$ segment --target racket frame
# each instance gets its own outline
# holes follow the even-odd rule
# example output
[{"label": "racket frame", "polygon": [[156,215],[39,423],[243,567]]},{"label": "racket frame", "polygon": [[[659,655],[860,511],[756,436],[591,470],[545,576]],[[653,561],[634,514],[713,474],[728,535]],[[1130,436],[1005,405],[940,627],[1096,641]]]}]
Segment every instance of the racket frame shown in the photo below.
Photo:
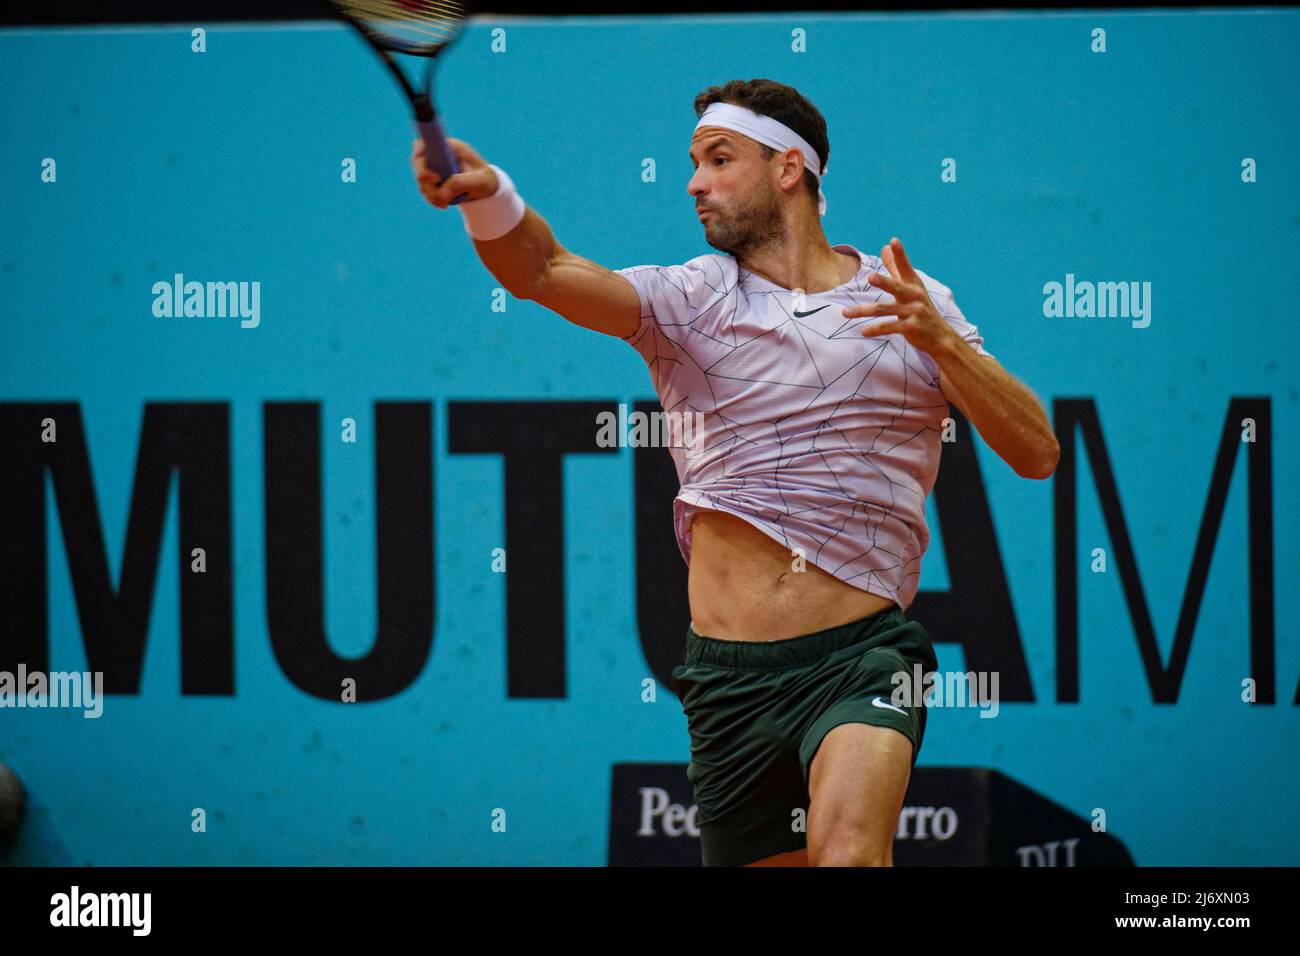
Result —
[{"label": "racket frame", "polygon": [[[381,39],[361,22],[331,4],[331,9],[358,32],[378,55],[397,81],[411,104],[417,129],[425,144],[425,159],[427,166],[444,180],[462,170],[448,141],[433,105],[432,92],[433,73],[436,59],[460,36],[461,28],[447,40],[435,45],[408,44],[398,40]],[[426,61],[423,90],[417,90],[391,54],[396,52],[418,57]],[[462,193],[450,201],[453,206],[468,198],[468,193]]]}]

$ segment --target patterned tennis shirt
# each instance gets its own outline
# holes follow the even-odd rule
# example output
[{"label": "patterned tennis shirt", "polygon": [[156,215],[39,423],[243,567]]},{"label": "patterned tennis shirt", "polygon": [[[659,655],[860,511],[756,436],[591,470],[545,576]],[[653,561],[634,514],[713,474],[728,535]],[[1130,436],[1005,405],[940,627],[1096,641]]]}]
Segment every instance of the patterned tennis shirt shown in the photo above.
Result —
[{"label": "patterned tennis shirt", "polygon": [[[842,307],[888,299],[888,293],[866,282],[870,272],[889,273],[883,259],[840,244],[834,250],[859,257],[861,268],[851,280],[828,291],[804,294],[781,287],[745,269],[729,254],[705,254],[674,266],[643,265],[616,270],[635,286],[642,304],[639,329],[625,338],[643,356],[664,412],[685,415],[702,424],[702,432],[669,449],[681,484],[673,506],[676,543],[689,566],[691,547],[690,520],[698,509],[712,509],[738,516],[813,565],[856,587],[893,600],[905,610],[917,594],[922,557],[929,543],[924,501],[934,485],[940,460],[942,420],[950,413],[934,360],[897,333],[867,339],[860,329],[891,317],[844,318]],[[976,352],[987,355],[980,332],[960,313],[950,289],[917,269],[938,311]]]}]

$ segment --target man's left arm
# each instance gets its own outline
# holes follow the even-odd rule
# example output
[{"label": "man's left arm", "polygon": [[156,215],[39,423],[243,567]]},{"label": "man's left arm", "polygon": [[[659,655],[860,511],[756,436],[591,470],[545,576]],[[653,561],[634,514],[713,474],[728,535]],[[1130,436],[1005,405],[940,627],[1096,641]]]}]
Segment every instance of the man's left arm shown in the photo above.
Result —
[{"label": "man's left arm", "polygon": [[1030,389],[1011,375],[994,357],[979,353],[954,332],[930,355],[940,367],[939,386],[945,397],[965,415],[988,445],[1023,478],[1045,479],[1052,474],[1059,459],[1059,444],[1043,408]]},{"label": "man's left arm", "polygon": [[926,353],[940,366],[939,386],[945,397],[969,419],[986,443],[1022,477],[1041,479],[1051,476],[1059,459],[1059,444],[1041,404],[1029,389],[1013,377],[994,357],[979,352],[962,338],[934,304],[921,276],[911,265],[899,240],[895,238],[880,252],[890,274],[875,272],[868,275],[868,282],[895,297],[893,302],[882,301],[845,307],[844,316],[896,316],[892,321],[881,321],[862,328],[861,334],[868,337],[895,333],[903,335],[913,347]]}]

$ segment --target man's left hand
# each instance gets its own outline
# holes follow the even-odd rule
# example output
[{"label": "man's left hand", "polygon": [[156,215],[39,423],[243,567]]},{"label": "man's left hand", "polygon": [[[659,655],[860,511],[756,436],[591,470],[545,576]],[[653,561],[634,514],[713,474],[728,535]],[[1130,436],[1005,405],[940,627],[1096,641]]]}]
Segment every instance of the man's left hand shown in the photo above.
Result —
[{"label": "man's left hand", "polygon": [[889,269],[890,275],[877,272],[868,275],[868,282],[893,296],[894,300],[846,307],[842,310],[845,317],[879,316],[890,315],[898,317],[894,320],[874,323],[862,327],[861,334],[868,337],[896,333],[901,334],[915,348],[933,355],[961,339],[936,308],[921,278],[911,265],[900,240],[895,237],[881,251],[881,258]]}]

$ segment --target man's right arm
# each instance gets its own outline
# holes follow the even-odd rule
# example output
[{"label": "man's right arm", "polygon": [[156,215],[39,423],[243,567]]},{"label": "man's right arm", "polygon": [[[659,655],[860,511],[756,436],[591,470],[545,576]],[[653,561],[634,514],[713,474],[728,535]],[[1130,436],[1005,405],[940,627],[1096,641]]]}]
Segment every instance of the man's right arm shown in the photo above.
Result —
[{"label": "man's right arm", "polygon": [[546,221],[529,206],[522,220],[514,229],[495,240],[472,240],[482,262],[514,297],[537,302],[575,324],[602,333],[621,338],[632,335],[640,325],[641,302],[635,287],[624,277],[594,262],[569,252],[556,241]]},{"label": "man's right arm", "polygon": [[[638,292],[627,278],[565,249],[558,243],[545,220],[528,206],[522,220],[506,234],[491,240],[471,239],[482,262],[508,292],[516,298],[535,301],[581,327],[625,339],[640,327],[641,304]],[[472,199],[493,194],[496,175],[468,144],[448,136],[448,142],[456,154],[463,171],[440,183],[436,173],[429,170],[423,159],[424,140],[417,138],[413,145],[412,163],[420,189],[427,200],[439,208],[447,208],[450,198],[467,191]]]}]

